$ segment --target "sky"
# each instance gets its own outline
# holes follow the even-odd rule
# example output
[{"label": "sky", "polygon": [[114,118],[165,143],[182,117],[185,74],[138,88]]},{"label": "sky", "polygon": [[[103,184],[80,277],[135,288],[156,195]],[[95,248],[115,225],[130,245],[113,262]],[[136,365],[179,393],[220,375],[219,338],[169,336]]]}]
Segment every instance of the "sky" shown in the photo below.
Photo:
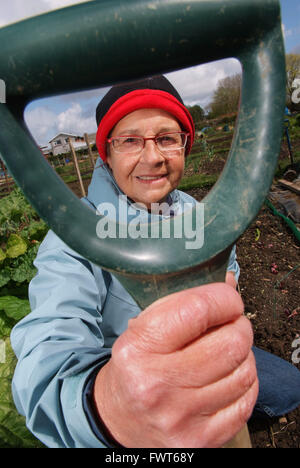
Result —
[{"label": "sky", "polygon": [[[64,132],[81,135],[86,132],[91,133],[96,132],[95,111],[97,105],[109,88],[99,89],[47,98],[30,103],[25,110],[25,120],[32,134],[39,145],[44,146],[55,136],[60,132]],[[234,59],[228,59],[170,73],[165,75],[179,92],[186,105],[199,104],[204,108],[208,105],[217,86],[219,80],[242,71],[239,62]],[[6,26],[12,23],[59,8],[67,7],[71,5],[93,0],[0,0],[0,27]],[[284,34],[286,53],[300,53],[300,0],[281,0],[282,24]]]}]

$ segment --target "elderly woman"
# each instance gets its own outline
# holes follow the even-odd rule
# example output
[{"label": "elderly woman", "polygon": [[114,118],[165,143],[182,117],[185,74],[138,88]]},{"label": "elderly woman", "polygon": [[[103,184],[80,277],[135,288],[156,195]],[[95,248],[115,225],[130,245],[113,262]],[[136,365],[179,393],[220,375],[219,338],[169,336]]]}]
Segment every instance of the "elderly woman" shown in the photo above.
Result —
[{"label": "elderly woman", "polygon": [[[13,382],[14,399],[19,412],[25,415],[29,429],[49,447],[219,447],[232,438],[251,416],[258,396],[258,379],[252,347],[252,331],[249,321],[244,317],[242,300],[235,289],[239,274],[234,248],[230,257],[226,282],[201,286],[168,296],[154,303],[142,312],[132,298],[113,275],[92,264],[72,250],[50,231],[41,246],[36,260],[37,274],[30,284],[29,294],[32,312],[14,328],[11,338],[18,362]],[[140,206],[144,216],[171,217],[183,210],[186,202],[195,203],[192,198],[176,189],[183,174],[185,159],[193,145],[194,129],[192,119],[177,92],[165,77],[160,76],[133,83],[112,87],[97,107],[97,145],[102,162],[97,164],[85,203],[95,210],[102,202],[110,202],[118,209],[120,200],[131,212]],[[296,407],[296,400],[275,408],[273,394],[266,402],[264,390],[255,407],[266,412],[266,407],[274,415]],[[152,208],[158,204],[169,209],[153,215]],[[254,350],[261,363],[266,364],[268,359]],[[299,377],[293,374],[294,382],[299,387]],[[269,378],[269,389],[274,384]]]}]

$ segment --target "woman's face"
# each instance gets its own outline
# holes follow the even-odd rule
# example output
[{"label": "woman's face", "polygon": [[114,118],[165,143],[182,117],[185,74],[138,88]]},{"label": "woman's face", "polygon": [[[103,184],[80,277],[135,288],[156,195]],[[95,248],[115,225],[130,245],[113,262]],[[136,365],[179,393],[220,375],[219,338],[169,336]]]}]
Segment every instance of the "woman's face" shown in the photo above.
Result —
[{"label": "woman's face", "polygon": [[[161,154],[153,140],[148,140],[140,153],[136,154],[116,153],[111,144],[107,162],[113,173],[115,179],[120,189],[130,198],[134,201],[146,205],[149,210],[152,203],[159,203],[164,201],[169,193],[177,187],[184,171],[184,148],[179,150],[177,154],[170,159]],[[111,138],[124,135],[134,135],[146,137],[154,137],[161,133],[181,131],[181,127],[175,117],[163,110],[157,109],[140,109],[129,114],[120,120],[114,128],[111,134]]]}]

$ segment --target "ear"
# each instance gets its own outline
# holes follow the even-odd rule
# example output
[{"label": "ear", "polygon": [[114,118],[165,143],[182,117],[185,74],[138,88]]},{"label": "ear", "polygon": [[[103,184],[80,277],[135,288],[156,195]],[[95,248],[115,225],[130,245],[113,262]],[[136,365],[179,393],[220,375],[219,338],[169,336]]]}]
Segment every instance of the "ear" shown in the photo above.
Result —
[{"label": "ear", "polygon": [[106,148],[106,153],[107,157],[106,159],[106,163],[111,170],[111,160],[110,147],[107,143]]},{"label": "ear", "polygon": [[105,162],[106,162],[107,165],[110,170],[112,171],[112,166],[110,156],[108,156]]}]

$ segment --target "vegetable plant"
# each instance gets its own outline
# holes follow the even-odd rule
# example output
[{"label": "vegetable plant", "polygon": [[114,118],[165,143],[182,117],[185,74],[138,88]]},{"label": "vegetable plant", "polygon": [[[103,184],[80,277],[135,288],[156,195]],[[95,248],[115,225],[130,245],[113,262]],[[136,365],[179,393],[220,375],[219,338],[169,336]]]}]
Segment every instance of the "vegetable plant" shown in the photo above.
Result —
[{"label": "vegetable plant", "polygon": [[48,230],[48,226],[40,218],[25,198],[20,189],[16,188],[10,195],[0,200],[0,448],[36,448],[44,446],[26,429],[25,420],[16,410],[11,393],[11,382],[16,364],[16,358],[10,344],[10,334],[13,326],[30,312],[30,307],[28,299],[28,284],[35,274],[36,270],[33,264],[40,244]]}]

